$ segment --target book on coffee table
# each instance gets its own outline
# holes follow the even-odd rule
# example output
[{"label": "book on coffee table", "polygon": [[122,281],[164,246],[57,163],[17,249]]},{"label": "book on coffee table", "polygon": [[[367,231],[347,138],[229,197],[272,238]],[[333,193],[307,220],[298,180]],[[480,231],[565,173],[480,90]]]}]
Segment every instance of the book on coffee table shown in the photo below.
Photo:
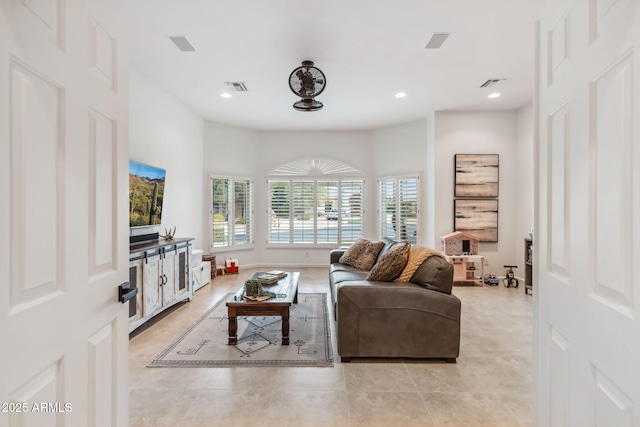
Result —
[{"label": "book on coffee table", "polygon": [[251,278],[250,280],[257,280],[261,282],[261,284],[266,285],[271,285],[275,283],[279,280],[278,276],[262,272],[258,272],[260,273],[255,273]]},{"label": "book on coffee table", "polygon": [[267,274],[277,276],[278,280],[287,276],[287,273],[283,271],[279,270],[272,270],[266,273]]}]

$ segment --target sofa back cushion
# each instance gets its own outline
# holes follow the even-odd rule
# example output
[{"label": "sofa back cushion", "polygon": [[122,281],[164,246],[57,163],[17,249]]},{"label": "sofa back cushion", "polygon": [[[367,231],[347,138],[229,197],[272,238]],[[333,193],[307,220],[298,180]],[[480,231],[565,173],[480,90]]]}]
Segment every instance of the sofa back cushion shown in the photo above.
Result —
[{"label": "sofa back cushion", "polygon": [[377,263],[382,257],[397,241],[394,240],[388,237],[385,237],[381,239],[383,246],[378,255],[376,262]]},{"label": "sofa back cushion", "polygon": [[410,245],[408,242],[402,241],[394,244],[380,257],[369,273],[366,279],[373,281],[380,281],[389,282],[394,280],[401,274],[405,267],[409,257]]},{"label": "sofa back cushion", "polygon": [[373,242],[363,238],[360,238],[350,246],[340,258],[339,263],[349,265],[367,271],[371,269],[375,263],[379,253],[385,244],[382,242]]},{"label": "sofa back cushion", "polygon": [[426,288],[448,294],[451,294],[453,282],[453,265],[443,258],[436,256],[431,256],[425,260],[412,276],[410,282],[423,286]]}]

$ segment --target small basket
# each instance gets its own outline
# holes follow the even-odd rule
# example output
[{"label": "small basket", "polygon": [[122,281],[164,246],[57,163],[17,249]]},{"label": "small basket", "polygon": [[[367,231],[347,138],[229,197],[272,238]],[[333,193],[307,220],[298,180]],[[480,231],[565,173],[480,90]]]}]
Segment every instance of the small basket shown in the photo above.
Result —
[{"label": "small basket", "polygon": [[202,255],[202,260],[210,262],[212,267],[211,270],[211,279],[215,278],[217,273],[216,268],[216,255],[212,254]]}]

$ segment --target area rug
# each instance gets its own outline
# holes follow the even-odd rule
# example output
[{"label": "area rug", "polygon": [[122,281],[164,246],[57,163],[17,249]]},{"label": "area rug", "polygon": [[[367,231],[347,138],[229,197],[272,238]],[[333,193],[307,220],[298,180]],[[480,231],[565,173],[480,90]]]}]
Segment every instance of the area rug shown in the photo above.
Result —
[{"label": "area rug", "polygon": [[226,302],[232,294],[226,296],[207,312],[179,338],[152,361],[147,367],[221,367],[244,366],[333,366],[333,361],[326,293],[302,294],[298,294],[298,303],[293,305],[290,310],[290,345],[281,345],[282,335],[282,317],[262,316],[241,316],[237,317],[238,339],[237,345],[228,345],[228,320]]}]

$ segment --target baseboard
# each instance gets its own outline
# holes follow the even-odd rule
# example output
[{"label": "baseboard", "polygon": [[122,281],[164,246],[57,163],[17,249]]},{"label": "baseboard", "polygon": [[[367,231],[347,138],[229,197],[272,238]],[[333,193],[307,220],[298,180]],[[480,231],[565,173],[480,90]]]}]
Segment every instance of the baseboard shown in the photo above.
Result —
[{"label": "baseboard", "polygon": [[315,263],[317,264],[305,263],[296,264],[288,263],[257,263],[255,264],[240,265],[240,268],[257,268],[272,269],[276,268],[285,269],[308,268],[317,267],[319,268],[324,267],[328,268],[328,263]]}]

